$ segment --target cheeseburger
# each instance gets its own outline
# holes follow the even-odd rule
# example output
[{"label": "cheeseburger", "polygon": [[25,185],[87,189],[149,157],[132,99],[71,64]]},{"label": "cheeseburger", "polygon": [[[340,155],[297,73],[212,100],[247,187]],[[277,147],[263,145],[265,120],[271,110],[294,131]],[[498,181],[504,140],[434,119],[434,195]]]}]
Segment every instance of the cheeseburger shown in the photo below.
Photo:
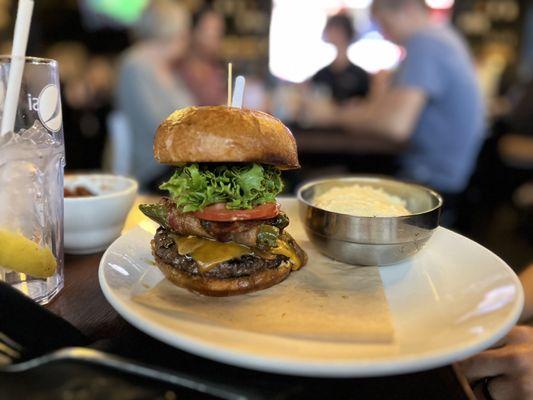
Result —
[{"label": "cheeseburger", "polygon": [[197,293],[210,296],[231,296],[266,289],[284,280],[289,274],[305,265],[307,256],[286,231],[289,221],[275,198],[283,189],[280,170],[299,168],[296,143],[289,129],[277,119],[263,112],[220,106],[207,107],[191,107],[175,111],[159,127],[154,138],[154,156],[159,162],[175,166],[176,170],[171,178],[159,187],[169,193],[159,203],[140,205],[141,211],[160,225],[151,244],[157,266],[172,283]]}]

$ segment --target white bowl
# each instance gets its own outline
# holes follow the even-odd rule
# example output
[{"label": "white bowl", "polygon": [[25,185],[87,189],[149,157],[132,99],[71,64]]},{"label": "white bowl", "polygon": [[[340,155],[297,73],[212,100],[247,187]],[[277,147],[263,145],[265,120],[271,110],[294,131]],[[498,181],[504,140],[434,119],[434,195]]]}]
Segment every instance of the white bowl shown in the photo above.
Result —
[{"label": "white bowl", "polygon": [[64,201],[64,252],[70,254],[90,254],[105,250],[120,234],[128,214],[134,202],[139,187],[135,180],[121,176],[98,174],[78,174],[65,176],[65,188],[70,189],[80,186],[86,187],[96,196],[78,197],[66,197]]}]

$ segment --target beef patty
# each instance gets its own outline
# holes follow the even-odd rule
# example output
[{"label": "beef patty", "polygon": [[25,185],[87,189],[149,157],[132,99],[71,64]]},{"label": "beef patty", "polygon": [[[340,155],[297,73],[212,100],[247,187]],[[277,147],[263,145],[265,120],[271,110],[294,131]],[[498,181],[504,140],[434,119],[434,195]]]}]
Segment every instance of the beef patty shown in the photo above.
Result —
[{"label": "beef patty", "polygon": [[[272,269],[276,268],[283,262],[288,260],[286,256],[276,255],[274,259],[268,260],[255,255],[245,255],[237,259],[233,259],[219,264],[203,274],[203,276],[219,279],[236,278],[251,275],[265,269]],[[191,275],[197,275],[201,274],[199,267],[196,261],[189,256],[179,254],[176,244],[169,231],[163,228],[158,228],[152,244],[152,248],[154,255],[160,258],[163,262]]]}]

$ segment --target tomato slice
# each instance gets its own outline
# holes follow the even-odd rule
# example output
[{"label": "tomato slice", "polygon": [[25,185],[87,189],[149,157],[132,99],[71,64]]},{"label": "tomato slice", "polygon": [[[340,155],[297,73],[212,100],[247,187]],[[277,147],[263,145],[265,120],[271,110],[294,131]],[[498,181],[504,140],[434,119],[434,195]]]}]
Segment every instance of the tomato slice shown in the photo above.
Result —
[{"label": "tomato slice", "polygon": [[191,213],[196,217],[204,220],[221,222],[245,220],[266,219],[276,217],[279,213],[280,205],[277,203],[266,203],[249,210],[231,210],[226,208],[225,203],[217,203],[204,208],[204,210]]}]

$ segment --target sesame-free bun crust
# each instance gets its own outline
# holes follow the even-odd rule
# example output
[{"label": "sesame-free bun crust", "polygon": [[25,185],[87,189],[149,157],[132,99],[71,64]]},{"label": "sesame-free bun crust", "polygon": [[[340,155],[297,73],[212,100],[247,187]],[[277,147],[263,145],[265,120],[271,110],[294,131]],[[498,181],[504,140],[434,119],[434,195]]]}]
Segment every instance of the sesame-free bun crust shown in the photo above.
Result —
[{"label": "sesame-free bun crust", "polygon": [[157,129],[154,141],[154,158],[162,163],[174,165],[183,163],[200,162],[252,162],[273,165],[281,169],[291,169],[300,168],[299,164],[295,139],[290,131],[281,121],[266,113],[258,111],[222,106],[204,106],[200,107],[189,107],[175,111]]},{"label": "sesame-free bun crust", "polygon": [[156,265],[170,282],[177,286],[202,295],[216,297],[223,297],[239,295],[253,292],[265,289],[275,285],[287,278],[291,271],[291,268],[288,262],[282,262],[277,268],[262,270],[251,275],[235,278],[223,279],[211,278],[200,275],[190,275],[166,263],[158,256],[154,255]]}]

